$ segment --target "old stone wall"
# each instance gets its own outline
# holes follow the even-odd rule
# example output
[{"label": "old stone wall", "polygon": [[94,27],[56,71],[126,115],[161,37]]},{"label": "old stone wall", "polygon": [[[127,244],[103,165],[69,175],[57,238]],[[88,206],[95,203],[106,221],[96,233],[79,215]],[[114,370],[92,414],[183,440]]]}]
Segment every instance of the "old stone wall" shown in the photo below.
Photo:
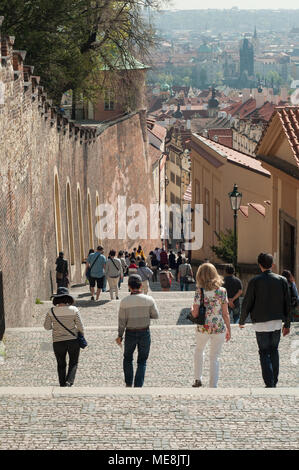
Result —
[{"label": "old stone wall", "polygon": [[39,77],[33,77],[33,68],[24,66],[25,53],[13,50],[14,38],[1,38],[0,94],[0,270],[3,274],[6,327],[30,325],[35,299],[49,299],[53,288],[56,292],[55,271],[55,262],[58,252],[62,250],[69,262],[71,284],[80,283],[85,279],[84,272],[85,266],[82,262],[91,247],[95,248],[99,242],[103,243],[106,253],[110,249],[132,248],[140,243],[147,252],[158,244],[157,240],[100,240],[95,236],[95,226],[98,220],[95,214],[96,206],[102,203],[109,203],[116,207],[118,195],[127,196],[127,206],[133,202],[143,204],[149,212],[149,205],[154,202],[152,178],[147,158],[147,145],[145,125],[145,111],[136,112],[104,126],[81,126],[64,118],[51,104],[39,83]]}]

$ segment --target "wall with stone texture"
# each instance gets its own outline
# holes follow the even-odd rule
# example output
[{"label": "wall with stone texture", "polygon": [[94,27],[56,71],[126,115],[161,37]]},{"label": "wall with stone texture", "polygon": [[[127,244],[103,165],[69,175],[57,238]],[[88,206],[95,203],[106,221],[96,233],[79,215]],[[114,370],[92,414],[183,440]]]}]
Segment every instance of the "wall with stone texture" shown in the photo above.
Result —
[{"label": "wall with stone texture", "polygon": [[[49,299],[53,287],[56,292],[55,271],[55,262],[58,251],[62,249],[69,261],[71,284],[82,282],[85,278],[82,258],[87,255],[91,242],[96,247],[99,241],[95,234],[96,217],[95,213],[96,203],[109,203],[116,207],[118,195],[126,195],[128,205],[134,202],[142,203],[149,210],[149,205],[155,201],[150,168],[148,162],[145,111],[136,112],[103,126],[81,126],[66,119],[52,106],[39,83],[39,77],[34,77],[32,68],[24,66],[24,54],[13,51],[13,38],[1,38],[0,98],[0,270],[3,274],[6,327],[30,325],[36,298]],[[102,240],[106,252],[110,249],[131,248],[140,243],[147,252],[158,244],[158,240]],[[67,205],[67,185],[69,193],[71,205]],[[80,231],[80,206],[81,199],[81,233]],[[71,264],[71,250],[75,256]],[[55,178],[57,183],[55,198]]]}]

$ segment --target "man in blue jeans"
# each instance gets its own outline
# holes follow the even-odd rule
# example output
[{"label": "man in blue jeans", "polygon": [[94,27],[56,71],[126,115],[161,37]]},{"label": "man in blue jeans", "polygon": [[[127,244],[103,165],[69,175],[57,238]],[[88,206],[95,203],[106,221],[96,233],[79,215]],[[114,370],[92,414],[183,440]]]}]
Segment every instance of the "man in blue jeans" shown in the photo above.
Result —
[{"label": "man in blue jeans", "polygon": [[239,325],[243,329],[248,314],[250,314],[258,345],[263,379],[267,388],[271,388],[276,387],[278,381],[279,369],[279,354],[278,349],[282,329],[283,336],[289,335],[290,329],[291,300],[287,280],[283,277],[272,272],[273,258],[271,254],[261,253],[258,257],[258,264],[262,273],[256,276],[249,281],[245,297],[243,301]]},{"label": "man in blue jeans", "polygon": [[[155,301],[152,297],[142,294],[142,280],[139,275],[134,274],[129,277],[128,285],[131,294],[122,299],[120,303],[119,314],[119,319],[118,336],[116,340],[117,344],[121,345],[124,333],[125,331],[125,341],[123,365],[126,387],[132,387],[134,381],[134,387],[143,387],[147,359],[149,355],[151,342],[150,331],[149,327],[151,318],[157,319],[159,314]],[[133,355],[136,348],[138,349],[137,370],[134,378],[133,363]]]}]

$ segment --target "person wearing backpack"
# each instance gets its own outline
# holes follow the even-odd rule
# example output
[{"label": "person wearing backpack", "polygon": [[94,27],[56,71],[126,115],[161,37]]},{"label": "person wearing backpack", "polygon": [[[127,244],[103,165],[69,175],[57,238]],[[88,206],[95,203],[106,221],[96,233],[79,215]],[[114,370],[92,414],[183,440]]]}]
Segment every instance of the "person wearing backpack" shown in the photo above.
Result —
[{"label": "person wearing backpack", "polygon": [[104,250],[102,246],[98,246],[96,252],[89,254],[86,263],[86,267],[87,271],[90,267],[90,280],[91,296],[91,300],[94,301],[95,287],[96,282],[97,284],[96,300],[98,300],[102,290],[104,288],[105,274],[106,258],[103,254]]},{"label": "person wearing backpack", "polygon": [[162,268],[162,269],[159,274],[160,284],[163,291],[168,291],[170,290],[172,281],[174,278],[168,265],[164,265]]},{"label": "person wearing backpack", "polygon": [[191,284],[193,279],[193,275],[192,268],[188,261],[185,257],[182,257],[182,264],[179,265],[178,276],[178,282],[180,283],[180,287],[181,291],[189,291],[189,284]]},{"label": "person wearing backpack", "polygon": [[122,264],[120,260],[121,259],[116,258],[116,252],[115,250],[111,250],[109,254],[109,257],[106,265],[106,269],[105,274],[106,274],[109,286],[111,300],[113,300],[113,294],[115,291],[116,299],[117,300],[119,299],[118,294],[118,285],[120,278],[122,281],[123,277],[123,271]]},{"label": "person wearing backpack", "polygon": [[[77,339],[73,339],[79,332],[84,336],[84,328],[79,311],[74,305],[75,299],[69,293],[68,289],[64,287],[57,288],[57,294],[52,295],[54,307],[47,314],[44,323],[45,330],[52,330],[53,346],[54,353],[57,361],[57,368],[60,387],[72,386],[74,382],[79,360],[80,350],[80,346]],[[66,359],[68,353],[69,359],[68,373],[66,373],[67,366]]]}]

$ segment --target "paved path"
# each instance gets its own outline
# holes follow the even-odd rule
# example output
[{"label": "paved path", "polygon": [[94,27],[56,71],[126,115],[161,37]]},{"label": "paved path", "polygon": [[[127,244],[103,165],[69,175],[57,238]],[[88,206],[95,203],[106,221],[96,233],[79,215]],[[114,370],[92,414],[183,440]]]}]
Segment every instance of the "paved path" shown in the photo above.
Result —
[{"label": "paved path", "polygon": [[[117,332],[117,314],[119,301],[111,301],[108,293],[103,294],[98,304],[90,302],[86,286],[73,288],[85,325],[89,348],[81,354],[75,386],[70,389],[57,388],[56,364],[51,346],[51,334],[42,329],[43,318],[51,303],[38,306],[30,328],[8,329],[6,335],[7,360],[0,368],[0,449],[188,449],[261,449],[285,449],[295,449],[298,444],[298,365],[290,363],[299,332],[299,325],[295,324],[289,337],[283,338],[280,345],[281,367],[279,388],[266,390],[262,381],[254,332],[249,324],[242,330],[232,325],[232,340],[224,346],[221,359],[219,389],[208,389],[208,359],[205,366],[203,388],[195,391],[191,386],[193,379],[193,354],[195,342],[194,328],[185,318],[188,308],[192,303],[193,293],[165,292],[153,291],[160,313],[160,318],[151,324],[152,346],[146,374],[145,387],[141,390],[124,388],[122,368],[122,351],[114,342]],[[128,294],[125,284],[121,290],[120,298]]]}]

